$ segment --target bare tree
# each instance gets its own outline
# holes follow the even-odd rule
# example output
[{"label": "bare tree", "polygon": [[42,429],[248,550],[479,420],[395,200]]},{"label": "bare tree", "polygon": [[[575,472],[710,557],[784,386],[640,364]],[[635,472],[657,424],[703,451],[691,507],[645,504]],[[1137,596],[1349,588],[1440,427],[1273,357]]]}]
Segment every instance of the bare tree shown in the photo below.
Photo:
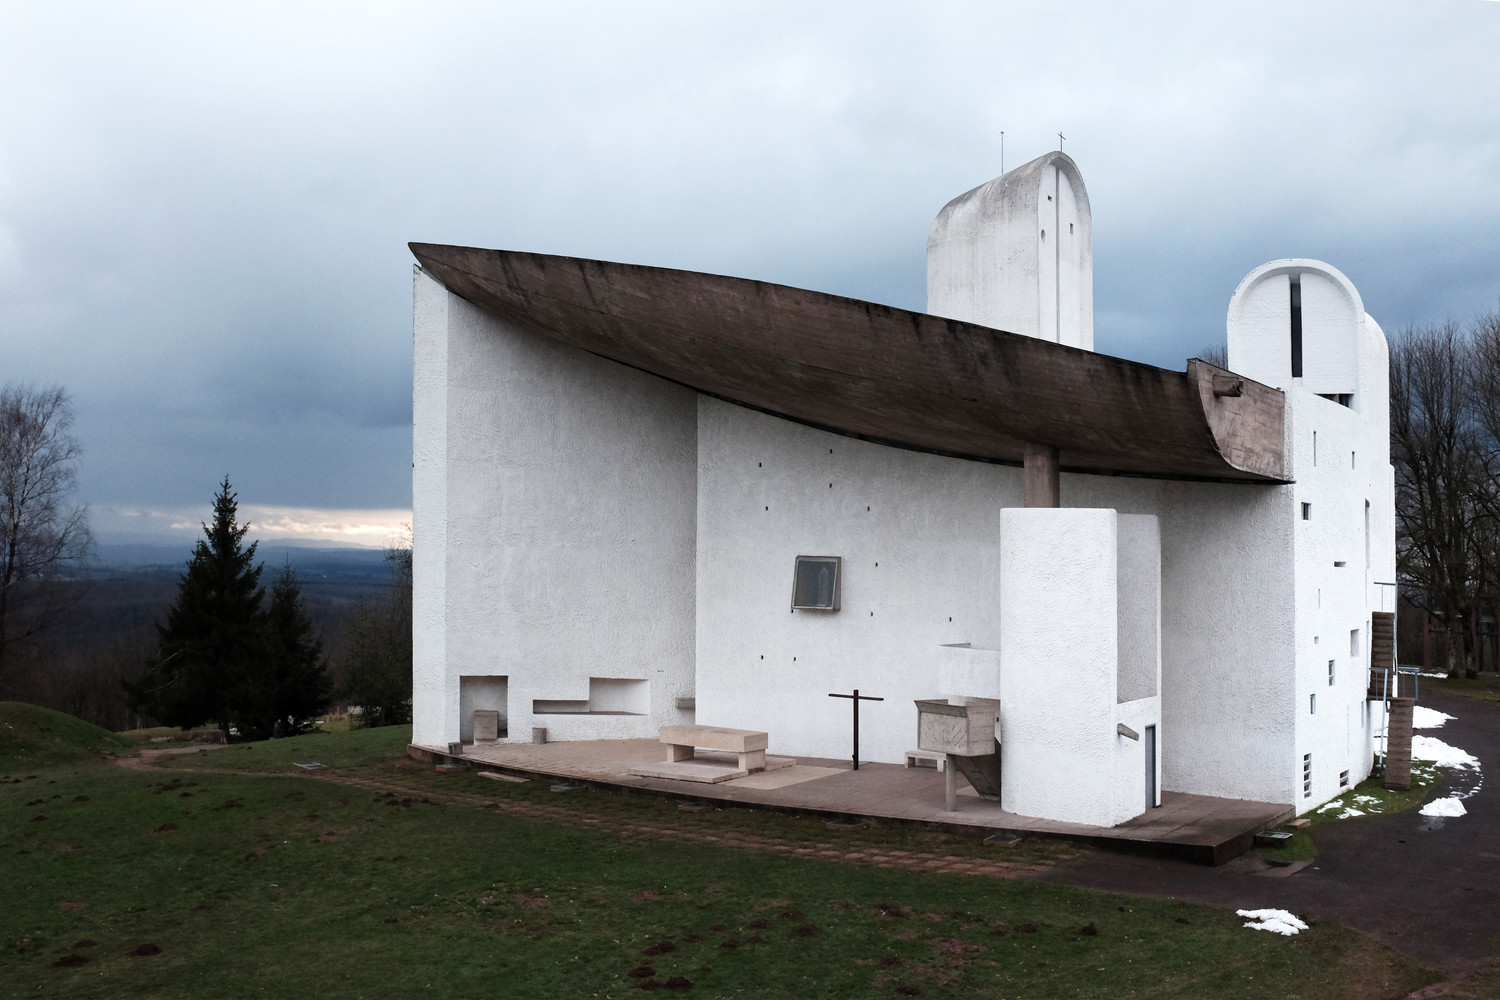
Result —
[{"label": "bare tree", "polygon": [[1228,361],[1227,346],[1223,344],[1209,344],[1199,349],[1196,355],[1197,358],[1223,369],[1228,370]]},{"label": "bare tree", "polygon": [[0,687],[6,683],[7,652],[56,621],[68,602],[60,582],[85,558],[92,543],[85,506],[73,502],[76,485],[76,461],[82,449],[70,430],[73,417],[69,397],[63,388],[7,384],[0,391]]},{"label": "bare tree", "polygon": [[378,600],[360,602],[346,626],[343,661],[343,694],[347,701],[361,705],[361,724],[368,727],[410,723],[412,687],[412,548],[409,530],[386,547],[385,559],[389,576],[386,591]]},{"label": "bare tree", "polygon": [[1476,361],[1473,341],[1461,327],[1450,322],[1437,327],[1404,329],[1392,342],[1390,360],[1391,453],[1395,471],[1398,569],[1411,604],[1441,620],[1447,641],[1449,674],[1463,669],[1472,675],[1468,622],[1477,605],[1488,567],[1486,539],[1493,536],[1495,501],[1487,432],[1473,405]]}]

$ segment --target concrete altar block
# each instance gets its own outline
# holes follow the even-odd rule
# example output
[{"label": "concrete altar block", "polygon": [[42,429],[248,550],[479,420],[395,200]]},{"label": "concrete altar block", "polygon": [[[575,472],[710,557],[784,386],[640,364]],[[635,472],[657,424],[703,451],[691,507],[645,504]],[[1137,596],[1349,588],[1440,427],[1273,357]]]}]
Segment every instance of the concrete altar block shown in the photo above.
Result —
[{"label": "concrete altar block", "polygon": [[981,698],[966,698],[963,704],[951,704],[949,699],[918,700],[918,748],[924,751],[965,756],[980,756],[993,754],[996,739],[995,724],[999,716],[1000,704],[998,700]]},{"label": "concrete altar block", "polygon": [[499,712],[495,710],[474,710],[473,715],[473,741],[477,746],[498,743],[499,725]]},{"label": "concrete altar block", "polygon": [[749,773],[765,769],[765,751],[768,744],[767,732],[688,724],[661,726],[659,740],[668,746],[668,763],[692,760],[696,746],[738,755],[738,769]]}]

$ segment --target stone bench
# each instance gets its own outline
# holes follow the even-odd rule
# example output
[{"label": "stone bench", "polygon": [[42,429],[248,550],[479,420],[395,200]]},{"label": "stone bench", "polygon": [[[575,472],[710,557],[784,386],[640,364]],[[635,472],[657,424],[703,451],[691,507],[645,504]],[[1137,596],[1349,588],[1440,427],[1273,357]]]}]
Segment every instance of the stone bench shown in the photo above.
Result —
[{"label": "stone bench", "polygon": [[668,746],[667,762],[672,763],[692,760],[697,747],[720,752],[737,754],[738,770],[752,773],[765,770],[766,764],[766,750],[769,735],[765,732],[690,724],[661,726],[659,740]]},{"label": "stone bench", "polygon": [[905,751],[905,764],[906,768],[921,767],[932,767],[941,772],[946,769],[947,755],[942,752],[917,749]]}]

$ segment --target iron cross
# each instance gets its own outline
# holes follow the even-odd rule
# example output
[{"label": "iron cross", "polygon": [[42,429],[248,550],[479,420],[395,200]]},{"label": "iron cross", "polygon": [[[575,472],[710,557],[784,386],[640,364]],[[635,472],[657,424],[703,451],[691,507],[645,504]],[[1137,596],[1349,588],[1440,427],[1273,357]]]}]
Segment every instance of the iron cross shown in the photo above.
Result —
[{"label": "iron cross", "polygon": [[852,694],[829,693],[829,697],[850,699],[852,703],[853,719],[853,751],[852,756],[853,770],[859,770],[859,703],[864,700],[877,701],[884,701],[883,697],[866,696],[860,695],[858,688],[853,690]]}]

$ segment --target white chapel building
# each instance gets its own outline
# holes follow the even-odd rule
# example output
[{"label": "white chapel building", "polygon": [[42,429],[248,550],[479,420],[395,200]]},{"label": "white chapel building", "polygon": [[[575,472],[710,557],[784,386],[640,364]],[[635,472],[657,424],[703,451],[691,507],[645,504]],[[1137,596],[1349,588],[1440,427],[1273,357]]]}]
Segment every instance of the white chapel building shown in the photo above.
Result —
[{"label": "white chapel building", "polygon": [[885,700],[861,705],[861,756],[896,763],[915,745],[918,699],[997,699],[1002,808],[1021,815],[1113,827],[1159,803],[1162,790],[1287,804],[1304,813],[1369,775],[1378,704],[1366,702],[1372,630],[1395,607],[1393,480],[1388,453],[1387,343],[1348,278],[1324,262],[1279,259],[1251,271],[1228,301],[1228,370],[1194,359],[1175,372],[1093,352],[1091,210],[1076,164],[1054,151],[956,198],[939,212],[928,239],[928,312],[920,313],[747,279],[527,253],[415,244],[414,744],[435,747],[470,739],[475,709],[497,710],[512,742],[544,726],[552,740],[655,738],[661,725],[692,722],[765,731],[776,755],[847,758],[849,703],[828,696],[857,689]]}]

